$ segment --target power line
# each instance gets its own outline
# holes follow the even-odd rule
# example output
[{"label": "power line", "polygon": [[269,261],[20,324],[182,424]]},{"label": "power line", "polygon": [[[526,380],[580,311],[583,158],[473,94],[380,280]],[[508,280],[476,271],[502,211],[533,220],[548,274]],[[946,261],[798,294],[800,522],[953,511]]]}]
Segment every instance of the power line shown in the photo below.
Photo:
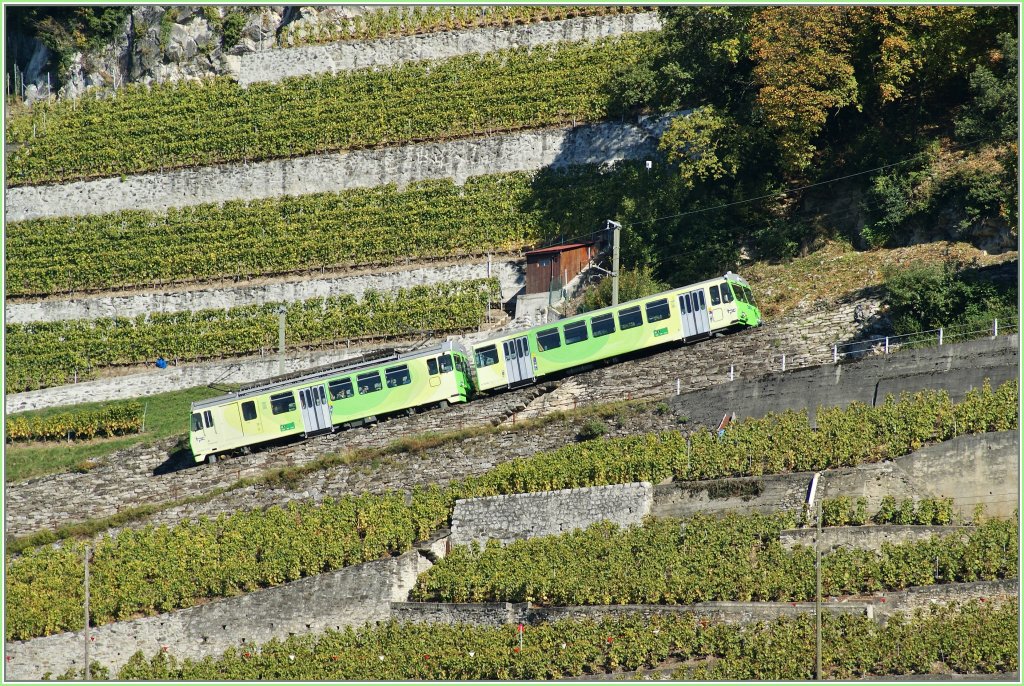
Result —
[{"label": "power line", "polygon": [[[756,197],[689,211],[648,220],[635,221],[627,224],[623,223],[623,228],[644,225],[695,214],[706,212],[783,196],[800,191],[876,172],[911,162],[921,157],[929,155],[929,151],[923,151],[906,159],[866,170],[856,172],[824,181],[814,183],[770,194],[761,195]],[[989,142],[996,139],[978,139],[954,147],[953,150],[961,150],[982,142]]]}]

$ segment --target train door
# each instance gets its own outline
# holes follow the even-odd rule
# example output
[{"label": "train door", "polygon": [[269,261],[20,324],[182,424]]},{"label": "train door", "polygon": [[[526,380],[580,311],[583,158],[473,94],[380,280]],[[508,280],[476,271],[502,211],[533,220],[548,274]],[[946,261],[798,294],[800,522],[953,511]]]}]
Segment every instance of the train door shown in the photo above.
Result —
[{"label": "train door", "polygon": [[710,332],[710,323],[703,288],[679,295],[683,334],[684,339]]},{"label": "train door", "polygon": [[330,409],[323,384],[318,384],[299,390],[300,407],[306,435],[332,430],[332,423],[330,413]]},{"label": "train door", "polygon": [[535,378],[527,336],[522,336],[502,342],[508,382],[509,385],[532,382]]}]

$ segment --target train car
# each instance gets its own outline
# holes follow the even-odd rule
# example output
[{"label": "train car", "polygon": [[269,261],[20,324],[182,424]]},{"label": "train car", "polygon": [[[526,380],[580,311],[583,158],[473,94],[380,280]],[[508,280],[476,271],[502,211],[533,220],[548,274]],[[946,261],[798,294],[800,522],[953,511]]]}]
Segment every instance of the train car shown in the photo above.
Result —
[{"label": "train car", "polygon": [[459,343],[448,342],[432,349],[403,355],[391,353],[343,363],[335,367],[306,373],[293,378],[273,379],[245,387],[239,391],[191,404],[190,443],[195,462],[214,462],[219,454],[294,435],[310,436],[374,420],[379,416],[429,406],[465,402],[473,391],[467,352]]},{"label": "train car", "polygon": [[729,271],[723,276],[524,330],[483,341],[472,346],[476,391],[487,391],[532,383],[535,379],[564,370],[673,341],[690,342],[718,334],[761,325],[761,316],[747,281]]}]

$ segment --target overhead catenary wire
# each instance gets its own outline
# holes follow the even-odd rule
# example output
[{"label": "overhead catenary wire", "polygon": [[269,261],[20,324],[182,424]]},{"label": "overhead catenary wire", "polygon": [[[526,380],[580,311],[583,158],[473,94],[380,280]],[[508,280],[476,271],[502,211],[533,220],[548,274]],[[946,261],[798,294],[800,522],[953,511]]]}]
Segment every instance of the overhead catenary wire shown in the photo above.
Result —
[{"label": "overhead catenary wire", "polygon": [[[831,179],[763,195],[704,208],[697,209],[647,220],[641,220],[622,224],[623,228],[660,222],[700,213],[712,211],[763,200],[782,197],[789,194],[845,180],[859,176],[875,173],[883,170],[910,163],[931,154],[929,151],[922,151],[908,158],[869,169],[855,172]],[[997,141],[1001,139],[976,139],[953,147],[952,150],[963,150],[980,143]]]}]

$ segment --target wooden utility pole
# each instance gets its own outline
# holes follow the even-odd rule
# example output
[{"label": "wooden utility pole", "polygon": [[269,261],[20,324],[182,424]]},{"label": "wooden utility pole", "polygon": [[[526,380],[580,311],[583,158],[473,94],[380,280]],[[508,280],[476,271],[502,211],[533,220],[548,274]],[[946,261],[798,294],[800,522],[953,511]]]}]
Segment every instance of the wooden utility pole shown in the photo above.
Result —
[{"label": "wooden utility pole", "polygon": [[621,224],[611,220],[607,220],[607,227],[613,231],[613,253],[612,260],[613,260],[611,277],[612,279],[612,306],[618,305],[619,279],[620,241]]},{"label": "wooden utility pole", "polygon": [[819,501],[816,505],[816,523],[817,529],[815,539],[815,555],[816,589],[815,623],[816,627],[816,678],[819,682],[822,678],[821,655],[821,556],[820,548],[821,528],[821,506]]},{"label": "wooden utility pole", "polygon": [[90,617],[89,602],[90,598],[89,585],[89,563],[91,552],[90,546],[85,546],[84,573],[84,658],[85,662],[84,673],[84,681],[90,681],[90,670],[89,653],[90,633],[89,629],[90,623]]},{"label": "wooden utility pole", "polygon": [[287,309],[285,305],[283,304],[278,306],[279,322],[279,375],[284,375],[285,371],[285,326]]}]

